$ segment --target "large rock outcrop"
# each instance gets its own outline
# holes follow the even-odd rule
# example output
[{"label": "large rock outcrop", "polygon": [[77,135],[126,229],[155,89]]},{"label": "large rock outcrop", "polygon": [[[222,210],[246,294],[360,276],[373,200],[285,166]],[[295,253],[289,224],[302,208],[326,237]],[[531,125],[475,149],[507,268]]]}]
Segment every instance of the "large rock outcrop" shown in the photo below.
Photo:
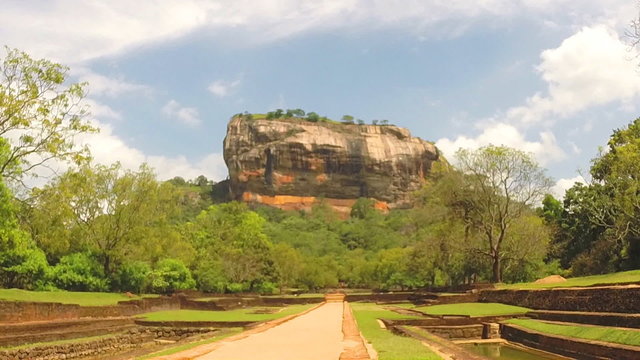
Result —
[{"label": "large rock outcrop", "polygon": [[434,145],[419,138],[412,137],[408,130],[394,126],[350,125],[322,122],[313,123],[302,119],[287,119],[267,120],[236,116],[229,122],[224,144],[224,158],[229,170],[230,189],[232,198],[249,202],[256,202],[287,209],[308,209],[321,198],[339,211],[348,212],[358,197],[365,197],[377,200],[376,207],[384,209],[410,206],[410,193],[420,188],[434,161],[438,160],[438,151]]}]

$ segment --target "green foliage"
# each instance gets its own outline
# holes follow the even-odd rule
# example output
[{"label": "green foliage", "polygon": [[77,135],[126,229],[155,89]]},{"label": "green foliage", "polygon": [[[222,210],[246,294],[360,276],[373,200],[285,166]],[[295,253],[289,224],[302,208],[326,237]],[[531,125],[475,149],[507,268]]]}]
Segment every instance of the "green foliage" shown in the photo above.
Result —
[{"label": "green foliage", "polygon": [[28,224],[38,245],[45,250],[54,261],[63,254],[76,251],[90,251],[97,255],[102,264],[105,275],[114,273],[120,263],[126,260],[126,254],[137,254],[143,260],[156,260],[165,252],[188,253],[188,249],[184,250],[180,241],[174,241],[175,232],[170,221],[179,216],[179,193],[170,183],[159,183],[148,166],[142,165],[138,172],[124,170],[118,163],[109,167],[101,165],[91,166],[87,165],[68,171],[43,188],[33,190],[33,202]]},{"label": "green foliage", "polygon": [[[462,209],[468,225],[473,226],[482,242],[482,247],[477,248],[478,253],[488,257],[492,267],[492,280],[500,283],[503,279],[504,261],[511,258],[508,253],[526,248],[519,243],[527,238],[512,229],[518,227],[529,234],[544,233],[543,227],[538,225],[529,217],[532,211],[531,206],[541,200],[551,186],[551,181],[531,156],[521,151],[505,147],[487,146],[474,151],[460,149],[456,155],[462,175],[462,184],[467,190],[464,199],[465,204]],[[517,262],[527,262],[538,257],[533,254],[522,254],[511,260]],[[541,244],[544,248],[548,239],[539,236],[533,244]]]},{"label": "green foliage", "polygon": [[[19,228],[16,216],[16,207],[11,193],[2,181],[2,176],[0,176],[0,287],[14,287],[32,289],[46,286],[46,278],[50,269],[43,251],[35,246],[26,232]],[[0,137],[0,157],[7,148],[1,146],[5,142]]]},{"label": "green foliage", "polygon": [[55,286],[61,289],[76,291],[107,291],[109,288],[109,283],[100,264],[95,257],[87,253],[74,253],[62,257],[60,261],[52,270],[52,281]]},{"label": "green foliage", "polygon": [[135,293],[141,293],[144,291],[147,280],[151,271],[151,267],[148,263],[140,261],[132,261],[124,263],[120,266],[114,275],[113,282],[113,289],[119,291],[123,291]]},{"label": "green foliage", "polygon": [[44,59],[34,60],[27,53],[5,47],[6,55],[0,61],[0,138],[6,139],[10,133],[20,133],[19,138],[9,141],[10,151],[0,156],[0,177],[12,180],[18,180],[26,173],[50,160],[55,159],[79,164],[85,162],[89,156],[88,148],[79,148],[74,142],[74,137],[80,134],[97,131],[84,119],[88,111],[80,104],[85,95],[85,83],[68,84],[67,79],[68,68]]},{"label": "green foliage", "polygon": [[195,288],[196,283],[191,274],[190,270],[186,267],[182,261],[168,258],[159,261],[154,270],[150,272],[147,278],[147,286],[150,291],[154,293],[161,293],[168,294],[180,290],[186,290]]}]

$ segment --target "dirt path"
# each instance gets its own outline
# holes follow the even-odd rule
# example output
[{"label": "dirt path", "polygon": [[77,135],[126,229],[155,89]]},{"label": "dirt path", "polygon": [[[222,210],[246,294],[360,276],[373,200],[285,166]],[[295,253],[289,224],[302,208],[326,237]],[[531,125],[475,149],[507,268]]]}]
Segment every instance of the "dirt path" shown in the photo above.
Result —
[{"label": "dirt path", "polygon": [[166,358],[177,359],[224,360],[301,360],[328,360],[333,359],[338,360],[344,348],[343,343],[344,338],[342,330],[343,322],[343,302],[330,302],[322,305],[309,312],[264,331],[251,334],[245,337],[233,340],[224,340],[214,345],[209,352],[197,351],[188,351],[182,354],[179,353]]}]

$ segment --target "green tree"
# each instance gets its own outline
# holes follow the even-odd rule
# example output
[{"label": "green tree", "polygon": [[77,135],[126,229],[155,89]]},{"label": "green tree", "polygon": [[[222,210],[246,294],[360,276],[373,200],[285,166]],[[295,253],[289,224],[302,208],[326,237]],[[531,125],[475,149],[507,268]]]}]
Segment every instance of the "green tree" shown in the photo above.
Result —
[{"label": "green tree", "polygon": [[273,253],[274,268],[277,274],[280,292],[282,294],[284,288],[293,286],[298,280],[303,266],[301,255],[292,247],[285,243],[274,244],[272,255]]},{"label": "green tree", "polygon": [[108,291],[110,286],[100,262],[92,255],[87,253],[74,253],[62,257],[60,261],[52,270],[52,279],[56,287],[67,290],[76,291]]},{"label": "green tree", "polygon": [[118,163],[108,167],[101,165],[90,166],[86,165],[63,174],[42,189],[33,189],[34,201],[32,215],[29,220],[34,238],[40,246],[55,257],[60,256],[70,251],[91,251],[99,257],[103,265],[103,270],[106,275],[111,275],[119,263],[125,259],[128,253],[152,254],[157,246],[164,245],[162,251],[172,251],[179,242],[179,238],[174,237],[177,233],[172,227],[171,220],[179,214],[178,204],[179,194],[170,183],[156,181],[155,176],[148,166],[142,165],[137,172],[125,170]]},{"label": "green tree", "polygon": [[0,175],[9,180],[20,180],[24,174],[54,159],[79,164],[85,162],[89,156],[88,148],[79,148],[74,140],[77,135],[97,131],[85,118],[87,111],[81,100],[85,97],[84,83],[67,84],[69,68],[44,59],[34,60],[27,54],[16,49],[5,48],[6,54],[0,62],[0,137],[7,139],[10,143],[10,151],[0,158]]},{"label": "green tree", "polygon": [[157,263],[155,269],[149,273],[147,289],[154,293],[158,293],[169,294],[181,290],[186,290],[195,288],[196,283],[192,276],[190,271],[181,260],[168,258],[162,260]]},{"label": "green tree", "polygon": [[456,155],[460,169],[465,175],[465,184],[469,190],[467,194],[470,207],[470,217],[481,235],[484,245],[480,252],[491,259],[492,267],[492,280],[497,283],[502,281],[503,261],[506,255],[504,245],[511,236],[514,225],[524,216],[528,214],[532,206],[541,200],[551,186],[551,181],[531,156],[521,151],[505,147],[487,146],[474,151],[460,149]]},{"label": "green tree", "polygon": [[320,116],[316,113],[314,112],[310,112],[308,113],[307,114],[307,120],[311,122],[317,122],[320,120]]},{"label": "green tree", "polygon": [[341,121],[345,124],[354,124],[354,117],[350,115],[344,115],[341,119]]},{"label": "green tree", "polygon": [[[0,175],[0,286],[31,289],[40,287],[45,285],[49,269],[44,253],[35,246],[28,234],[20,228],[17,219],[15,202],[12,194],[2,180],[2,175]],[[0,158],[9,151],[9,147],[3,138],[0,138]]]}]

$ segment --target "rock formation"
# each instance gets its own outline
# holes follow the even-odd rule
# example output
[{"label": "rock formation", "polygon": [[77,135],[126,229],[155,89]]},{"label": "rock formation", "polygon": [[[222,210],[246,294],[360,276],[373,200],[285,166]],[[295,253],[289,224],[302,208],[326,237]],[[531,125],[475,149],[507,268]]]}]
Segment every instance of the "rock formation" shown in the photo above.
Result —
[{"label": "rock formation", "polygon": [[236,116],[229,122],[224,143],[224,158],[229,170],[230,191],[233,199],[265,204],[285,209],[308,209],[321,198],[342,213],[347,213],[358,197],[375,198],[377,208],[382,210],[410,206],[410,193],[420,188],[434,161],[438,160],[438,151],[434,145],[419,138],[412,137],[408,130],[394,126],[362,125],[349,125],[327,122],[312,122],[299,118],[270,120]]}]

